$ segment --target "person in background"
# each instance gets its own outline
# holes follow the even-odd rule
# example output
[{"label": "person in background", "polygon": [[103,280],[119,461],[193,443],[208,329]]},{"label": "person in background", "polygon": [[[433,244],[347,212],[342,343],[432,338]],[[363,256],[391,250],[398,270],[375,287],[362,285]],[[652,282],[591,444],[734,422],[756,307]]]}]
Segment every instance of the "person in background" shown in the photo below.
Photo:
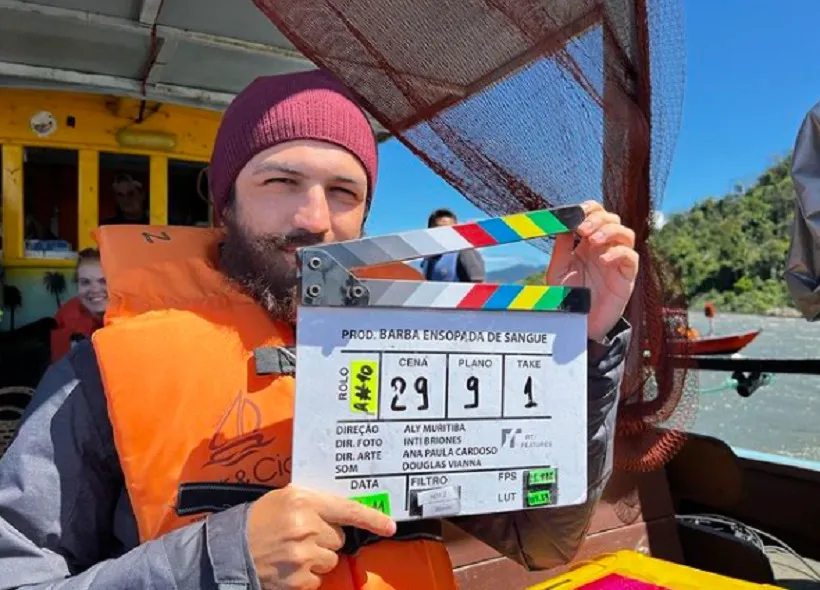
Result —
[{"label": "person in background", "polygon": [[55,316],[57,327],[51,332],[51,361],[57,363],[77,342],[90,338],[92,333],[102,327],[104,315],[108,301],[106,281],[102,271],[99,251],[91,247],[79,252],[75,278],[77,285],[77,295],[61,306]]},{"label": "person in background", "polygon": [[[432,281],[455,282],[483,282],[485,278],[485,268],[483,259],[480,253],[474,249],[470,249],[457,252],[453,252],[427,258],[423,260],[421,266],[426,280]],[[437,209],[428,217],[428,228],[454,225],[458,222],[456,215],[448,209]]]},{"label": "person in background", "polygon": [[791,174],[794,185],[794,214],[791,228],[789,249],[784,277],[792,302],[805,319],[815,323],[820,317],[820,101],[806,113],[797,135],[792,156]]},{"label": "person in background", "polygon": [[712,336],[714,333],[714,321],[716,314],[716,308],[712,302],[707,302],[704,306],[704,314],[708,321],[709,325],[708,336]]},{"label": "person in background", "polygon": [[116,202],[117,214],[103,221],[100,225],[145,224],[149,224],[149,219],[145,204],[146,199],[142,183],[134,179],[128,174],[121,174],[116,177],[112,186]]}]

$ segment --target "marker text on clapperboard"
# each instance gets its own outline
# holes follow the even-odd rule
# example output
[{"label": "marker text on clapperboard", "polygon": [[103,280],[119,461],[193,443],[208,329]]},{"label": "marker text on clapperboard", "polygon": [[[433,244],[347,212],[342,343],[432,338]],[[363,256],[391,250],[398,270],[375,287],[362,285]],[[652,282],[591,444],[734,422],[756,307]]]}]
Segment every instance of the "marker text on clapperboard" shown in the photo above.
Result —
[{"label": "marker text on clapperboard", "polygon": [[548,347],[544,352],[549,352],[555,338],[555,334],[536,332],[519,332],[489,331],[414,329],[342,329],[341,334],[342,342],[366,341],[412,340],[426,342],[464,342],[516,344],[520,343],[544,345]]}]

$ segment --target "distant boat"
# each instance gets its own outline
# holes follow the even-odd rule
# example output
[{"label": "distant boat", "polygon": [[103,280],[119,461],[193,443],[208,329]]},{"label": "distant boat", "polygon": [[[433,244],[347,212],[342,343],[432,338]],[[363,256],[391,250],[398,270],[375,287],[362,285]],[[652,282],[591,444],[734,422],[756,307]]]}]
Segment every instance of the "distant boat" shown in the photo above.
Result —
[{"label": "distant boat", "polygon": [[753,341],[760,333],[761,329],[740,333],[716,336],[704,337],[697,336],[676,340],[672,342],[672,354],[705,355],[731,355],[737,353]]}]

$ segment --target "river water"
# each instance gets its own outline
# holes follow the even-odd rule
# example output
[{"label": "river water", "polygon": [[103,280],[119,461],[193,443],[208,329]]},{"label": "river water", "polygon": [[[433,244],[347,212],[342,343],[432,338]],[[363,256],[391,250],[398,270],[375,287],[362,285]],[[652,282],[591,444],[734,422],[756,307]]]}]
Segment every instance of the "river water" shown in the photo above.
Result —
[{"label": "river water", "polygon": [[[734,447],[813,461],[820,461],[820,376],[800,375],[775,375],[770,385],[760,388],[749,398],[740,397],[734,390],[714,391],[724,385],[731,374],[705,371],[698,371],[698,384],[701,391],[695,420],[688,430],[717,437]],[[820,322],[812,324],[802,319],[781,318],[719,313],[715,326],[715,334],[728,334],[762,327],[762,333],[740,353],[745,358],[820,358]],[[701,313],[692,311],[689,322],[704,335],[709,326]]]}]

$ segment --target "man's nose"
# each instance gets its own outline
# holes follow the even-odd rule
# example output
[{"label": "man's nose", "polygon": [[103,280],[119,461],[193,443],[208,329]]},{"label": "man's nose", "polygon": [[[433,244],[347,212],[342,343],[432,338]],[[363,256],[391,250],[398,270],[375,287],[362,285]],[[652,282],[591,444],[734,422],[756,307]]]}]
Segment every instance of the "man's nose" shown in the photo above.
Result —
[{"label": "man's nose", "polygon": [[315,186],[309,188],[304,195],[294,217],[294,227],[315,234],[324,234],[330,231],[330,214],[328,206],[326,192],[322,186]]}]

